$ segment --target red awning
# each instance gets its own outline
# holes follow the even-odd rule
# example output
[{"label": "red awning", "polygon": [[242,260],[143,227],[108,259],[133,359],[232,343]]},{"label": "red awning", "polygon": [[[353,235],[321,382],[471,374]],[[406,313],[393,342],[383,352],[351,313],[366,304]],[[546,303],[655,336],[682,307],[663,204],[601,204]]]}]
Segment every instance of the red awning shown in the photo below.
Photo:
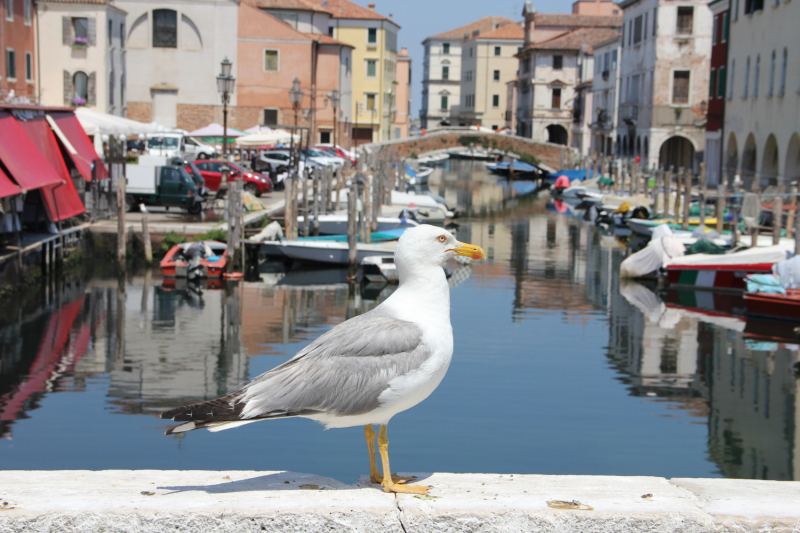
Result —
[{"label": "red awning", "polygon": [[41,152],[20,126],[16,119],[8,112],[0,111],[0,159],[13,180],[24,190],[31,191],[47,186],[61,183],[62,179],[44,158]]},{"label": "red awning", "polygon": [[42,188],[42,194],[50,219],[55,222],[67,219],[85,212],[85,208],[76,190],[71,176],[64,161],[54,133],[50,128],[44,116],[37,116],[25,121],[17,121],[20,127],[34,143],[41,153],[40,157],[44,158],[60,178],[60,183],[56,185],[49,185]]},{"label": "red awning", "polygon": [[98,179],[104,179],[108,178],[108,173],[102,162],[101,158],[97,154],[91,141],[84,130],[74,113],[68,112],[55,112],[49,114],[78,153],[76,154],[69,154],[81,174],[87,181],[91,181],[92,177],[92,164],[95,160],[99,160],[98,173]]},{"label": "red awning", "polygon": [[16,195],[21,193],[21,189],[7,176],[0,167],[0,198]]}]

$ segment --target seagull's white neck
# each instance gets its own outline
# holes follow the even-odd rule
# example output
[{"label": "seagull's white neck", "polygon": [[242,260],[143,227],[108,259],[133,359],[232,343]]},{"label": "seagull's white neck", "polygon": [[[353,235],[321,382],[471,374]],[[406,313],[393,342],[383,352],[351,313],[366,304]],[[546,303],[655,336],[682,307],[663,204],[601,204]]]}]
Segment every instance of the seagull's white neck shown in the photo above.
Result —
[{"label": "seagull's white neck", "polygon": [[400,284],[397,290],[384,303],[393,313],[398,318],[414,322],[419,324],[440,325],[444,322],[449,326],[450,322],[450,292],[445,273],[442,267],[415,265],[413,269],[398,268]]}]

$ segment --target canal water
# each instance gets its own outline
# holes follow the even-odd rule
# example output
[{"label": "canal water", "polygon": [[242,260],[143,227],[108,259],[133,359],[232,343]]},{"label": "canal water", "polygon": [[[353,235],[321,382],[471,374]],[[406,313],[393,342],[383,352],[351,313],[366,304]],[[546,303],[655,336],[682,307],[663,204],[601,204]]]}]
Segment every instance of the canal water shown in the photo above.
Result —
[{"label": "canal water", "polygon": [[[754,326],[741,317],[741,299],[697,292],[662,292],[634,283],[619,283],[618,270],[628,245],[528,194],[529,183],[508,184],[489,175],[480,163],[455,162],[431,175],[430,189],[461,209],[457,238],[484,247],[489,259],[456,270],[450,281],[455,352],[447,377],[423,403],[395,417],[389,425],[393,469],[400,471],[716,477],[799,480],[798,342],[769,325]],[[157,417],[162,410],[223,395],[288,358],[337,323],[376,306],[392,292],[392,286],[348,286],[341,270],[287,269],[283,264],[264,264],[258,281],[200,289],[163,281],[159,271],[133,273],[124,281],[102,273],[69,275],[0,308],[0,469],[139,469],[286,470],[323,475],[350,483],[369,471],[363,428],[327,430],[304,418],[268,421],[218,433],[199,431],[168,437],[162,433],[171,425]]]}]

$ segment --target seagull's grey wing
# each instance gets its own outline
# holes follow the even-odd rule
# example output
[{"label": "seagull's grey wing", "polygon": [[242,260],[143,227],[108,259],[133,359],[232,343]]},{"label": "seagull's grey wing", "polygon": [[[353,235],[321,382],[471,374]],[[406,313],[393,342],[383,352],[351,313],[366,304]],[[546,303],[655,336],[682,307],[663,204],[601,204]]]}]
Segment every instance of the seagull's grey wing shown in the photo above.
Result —
[{"label": "seagull's grey wing", "polygon": [[291,360],[259,376],[243,388],[237,403],[244,404],[240,414],[241,419],[287,416],[320,413],[327,413],[339,416],[357,415],[372,411],[379,406],[378,398],[392,380],[420,367],[431,355],[430,349],[422,342],[422,329],[415,324],[390,317],[380,308],[337,325],[320,337]]}]

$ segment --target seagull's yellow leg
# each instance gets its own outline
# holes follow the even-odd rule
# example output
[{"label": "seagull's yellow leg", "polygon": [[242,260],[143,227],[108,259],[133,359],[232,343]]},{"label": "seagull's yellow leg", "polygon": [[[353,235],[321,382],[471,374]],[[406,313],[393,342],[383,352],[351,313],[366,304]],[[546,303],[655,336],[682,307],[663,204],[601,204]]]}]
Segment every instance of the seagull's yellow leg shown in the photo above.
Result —
[{"label": "seagull's yellow leg", "polygon": [[394,478],[391,474],[388,452],[388,448],[387,425],[381,425],[379,430],[378,439],[378,446],[382,461],[383,471],[383,480],[382,485],[385,492],[420,494],[426,494],[430,487],[414,486],[410,486],[396,482]]},{"label": "seagull's yellow leg", "polygon": [[[370,461],[370,478],[372,483],[381,484],[383,479],[377,468],[375,450],[375,438],[376,434],[373,429],[371,424],[365,426],[365,435],[367,442]],[[413,481],[416,477],[403,477],[392,474],[392,481],[396,483],[405,483],[409,481]]]}]

